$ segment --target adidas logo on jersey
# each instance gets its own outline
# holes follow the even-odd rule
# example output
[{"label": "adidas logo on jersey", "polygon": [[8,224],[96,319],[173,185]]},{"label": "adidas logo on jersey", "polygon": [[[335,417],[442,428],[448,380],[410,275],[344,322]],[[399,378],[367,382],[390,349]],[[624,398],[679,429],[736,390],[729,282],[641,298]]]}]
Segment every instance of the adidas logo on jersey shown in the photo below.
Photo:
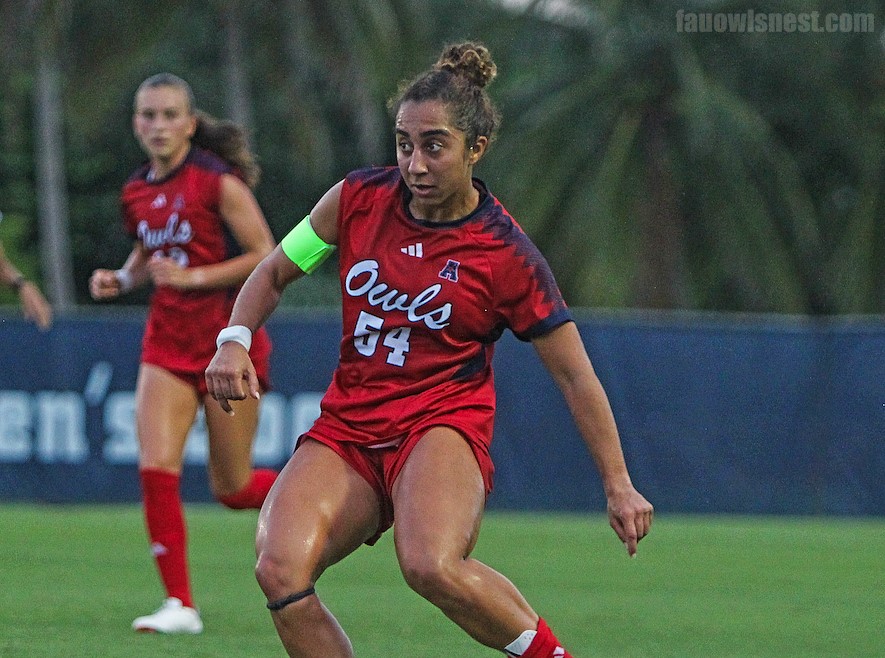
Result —
[{"label": "adidas logo on jersey", "polygon": [[419,242],[401,248],[401,252],[410,256],[418,257],[419,258],[423,257],[423,243]]},{"label": "adidas logo on jersey", "polygon": [[159,209],[165,207],[167,203],[167,200],[165,194],[161,193],[152,201],[151,206],[152,209]]}]

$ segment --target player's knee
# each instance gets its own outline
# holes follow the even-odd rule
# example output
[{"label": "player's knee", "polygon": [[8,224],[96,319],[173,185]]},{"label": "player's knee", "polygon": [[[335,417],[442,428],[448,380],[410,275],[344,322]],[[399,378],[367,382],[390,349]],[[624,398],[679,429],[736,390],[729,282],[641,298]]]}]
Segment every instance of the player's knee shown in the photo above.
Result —
[{"label": "player's knee", "polygon": [[236,478],[217,469],[210,468],[208,474],[209,478],[209,486],[213,496],[217,501],[228,507],[236,503],[237,496],[243,492],[248,486],[249,481],[248,477],[245,478],[241,475]]},{"label": "player's knee", "polygon": [[275,600],[297,590],[304,589],[296,580],[294,576],[295,570],[290,562],[278,558],[271,552],[260,551],[255,566],[255,577],[260,587],[269,600]]},{"label": "player's knee", "polygon": [[318,580],[322,570],[317,565],[317,558],[310,549],[310,541],[298,544],[306,549],[302,552],[289,550],[281,551],[272,543],[268,543],[259,532],[257,544],[257,558],[255,566],[255,576],[260,587],[270,601],[304,590]]},{"label": "player's knee", "polygon": [[411,551],[398,554],[402,574],[409,587],[426,599],[434,603],[439,603],[441,599],[448,598],[457,588],[457,580],[455,570],[448,560],[439,557],[433,554],[420,551]]}]

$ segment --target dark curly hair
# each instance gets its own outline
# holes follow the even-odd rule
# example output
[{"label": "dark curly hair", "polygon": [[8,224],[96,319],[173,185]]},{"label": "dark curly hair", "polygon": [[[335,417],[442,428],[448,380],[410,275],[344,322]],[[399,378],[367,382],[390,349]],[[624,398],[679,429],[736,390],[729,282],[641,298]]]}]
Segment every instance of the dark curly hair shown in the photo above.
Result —
[{"label": "dark curly hair", "polygon": [[467,145],[473,144],[479,136],[485,136],[491,142],[500,123],[500,114],[489,97],[486,88],[496,76],[497,68],[487,48],[480,44],[471,42],[445,46],[435,66],[402,85],[396,95],[388,101],[388,106],[395,117],[403,103],[411,101],[416,102],[439,100],[449,108],[454,125],[466,133]]}]

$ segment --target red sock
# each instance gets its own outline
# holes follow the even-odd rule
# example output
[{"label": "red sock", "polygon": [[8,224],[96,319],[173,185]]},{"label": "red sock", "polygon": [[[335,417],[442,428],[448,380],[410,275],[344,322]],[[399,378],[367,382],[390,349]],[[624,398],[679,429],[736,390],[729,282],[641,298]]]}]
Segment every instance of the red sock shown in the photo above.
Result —
[{"label": "red sock", "polygon": [[260,509],[266,497],[278,474],[275,470],[268,469],[254,469],[250,481],[243,489],[230,495],[218,496],[218,500],[224,505],[232,509]]},{"label": "red sock", "polygon": [[521,658],[572,658],[571,654],[566,652],[543,619],[539,619],[537,632],[529,647]]},{"label": "red sock", "polygon": [[186,529],[179,487],[180,475],[156,469],[145,469],[140,471],[145,520],[152,551],[162,581],[169,597],[175,597],[181,600],[184,606],[193,607],[187,562]]}]

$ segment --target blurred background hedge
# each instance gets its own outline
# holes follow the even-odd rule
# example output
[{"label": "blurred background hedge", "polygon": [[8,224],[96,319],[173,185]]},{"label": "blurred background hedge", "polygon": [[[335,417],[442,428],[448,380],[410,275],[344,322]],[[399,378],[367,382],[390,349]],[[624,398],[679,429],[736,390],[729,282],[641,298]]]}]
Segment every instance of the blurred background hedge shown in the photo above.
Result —
[{"label": "blurred background hedge", "polygon": [[[756,11],[861,17],[850,29],[831,32],[686,32],[685,12],[746,15],[748,8],[735,2],[463,0],[216,0],[197,2],[114,0],[5,0],[0,7],[0,212],[0,238],[11,256],[43,284],[61,311],[90,303],[86,282],[95,266],[119,267],[132,245],[119,224],[117,196],[124,180],[143,158],[131,132],[132,96],[141,79],[160,71],[172,71],[191,82],[202,110],[247,124],[264,172],[256,193],[278,240],[329,187],[354,167],[395,162],[387,100],[401,82],[431,65],[445,43],[473,38],[487,44],[500,68],[490,92],[505,116],[498,140],[476,171],[545,252],[572,307],[653,308],[814,314],[864,314],[885,312],[885,227],[882,210],[885,101],[885,56],[881,37],[885,13],[878,2],[773,2],[754,5]],[[284,303],[295,306],[334,305],[338,298],[336,271],[328,266],[293,288]]]}]

